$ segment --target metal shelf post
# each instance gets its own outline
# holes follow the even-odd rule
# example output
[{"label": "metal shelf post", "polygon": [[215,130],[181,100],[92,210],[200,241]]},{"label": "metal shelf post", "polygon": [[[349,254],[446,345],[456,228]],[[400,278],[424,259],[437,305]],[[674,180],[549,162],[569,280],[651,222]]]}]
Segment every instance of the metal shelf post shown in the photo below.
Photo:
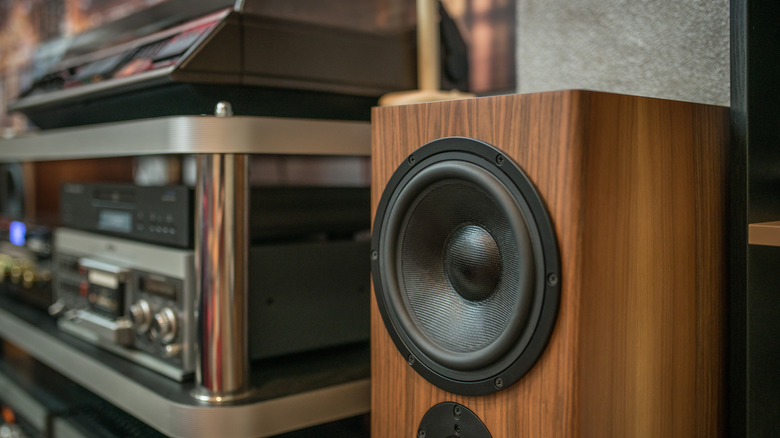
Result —
[{"label": "metal shelf post", "polygon": [[198,325],[199,349],[196,366],[196,381],[198,387],[193,395],[200,400],[218,403],[244,397],[250,393],[249,377],[247,272],[248,260],[248,156],[244,154],[204,154],[198,156],[198,172],[196,190],[196,228],[195,251],[199,321]]}]

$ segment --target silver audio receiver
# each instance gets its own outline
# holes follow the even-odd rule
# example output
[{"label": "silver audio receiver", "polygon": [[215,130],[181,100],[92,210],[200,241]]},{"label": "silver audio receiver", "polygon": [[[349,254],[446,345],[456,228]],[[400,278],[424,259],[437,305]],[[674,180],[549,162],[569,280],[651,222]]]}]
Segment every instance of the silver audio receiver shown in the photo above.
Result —
[{"label": "silver audio receiver", "polygon": [[57,228],[54,235],[54,263],[55,267],[53,311],[59,315],[58,322],[60,329],[127,358],[178,381],[186,380],[194,372],[196,323],[195,314],[195,284],[193,250],[171,248],[65,228]]}]

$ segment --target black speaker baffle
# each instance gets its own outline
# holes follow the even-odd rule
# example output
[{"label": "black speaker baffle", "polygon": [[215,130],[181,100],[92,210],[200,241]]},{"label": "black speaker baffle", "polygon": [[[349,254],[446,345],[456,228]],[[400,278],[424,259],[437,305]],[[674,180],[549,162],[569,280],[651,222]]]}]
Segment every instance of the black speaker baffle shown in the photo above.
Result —
[{"label": "black speaker baffle", "polygon": [[445,402],[436,405],[429,409],[423,417],[419,426],[417,434],[417,438],[493,438],[485,425],[475,413],[464,406],[456,403],[449,402]]}]

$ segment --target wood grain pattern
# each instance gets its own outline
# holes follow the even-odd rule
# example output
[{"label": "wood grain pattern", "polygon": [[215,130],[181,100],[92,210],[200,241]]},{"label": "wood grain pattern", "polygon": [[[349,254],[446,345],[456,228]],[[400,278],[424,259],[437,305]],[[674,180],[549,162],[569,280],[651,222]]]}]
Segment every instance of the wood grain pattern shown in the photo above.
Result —
[{"label": "wood grain pattern", "polygon": [[389,177],[408,154],[428,142],[446,136],[468,136],[492,144],[514,159],[533,181],[547,205],[557,233],[562,261],[562,293],[558,321],[547,349],[533,369],[517,383],[499,393],[482,397],[462,397],[437,389],[415,373],[400,356],[385,329],[372,295],[372,437],[414,437],[421,417],[434,404],[445,401],[461,402],[480,416],[495,438],[534,437],[599,437],[720,436],[723,430],[725,255],[725,153],[728,114],[724,108],[584,91],[561,91],[375,109],[373,114],[372,197],[373,214]]}]

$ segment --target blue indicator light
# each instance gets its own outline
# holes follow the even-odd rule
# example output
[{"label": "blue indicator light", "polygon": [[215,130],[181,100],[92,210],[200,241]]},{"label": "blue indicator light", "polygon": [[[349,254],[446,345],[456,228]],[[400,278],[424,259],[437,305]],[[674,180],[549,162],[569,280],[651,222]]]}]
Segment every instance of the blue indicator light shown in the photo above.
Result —
[{"label": "blue indicator light", "polygon": [[24,223],[17,221],[11,221],[9,229],[9,239],[12,244],[18,246],[25,246],[26,231],[26,227]]}]

